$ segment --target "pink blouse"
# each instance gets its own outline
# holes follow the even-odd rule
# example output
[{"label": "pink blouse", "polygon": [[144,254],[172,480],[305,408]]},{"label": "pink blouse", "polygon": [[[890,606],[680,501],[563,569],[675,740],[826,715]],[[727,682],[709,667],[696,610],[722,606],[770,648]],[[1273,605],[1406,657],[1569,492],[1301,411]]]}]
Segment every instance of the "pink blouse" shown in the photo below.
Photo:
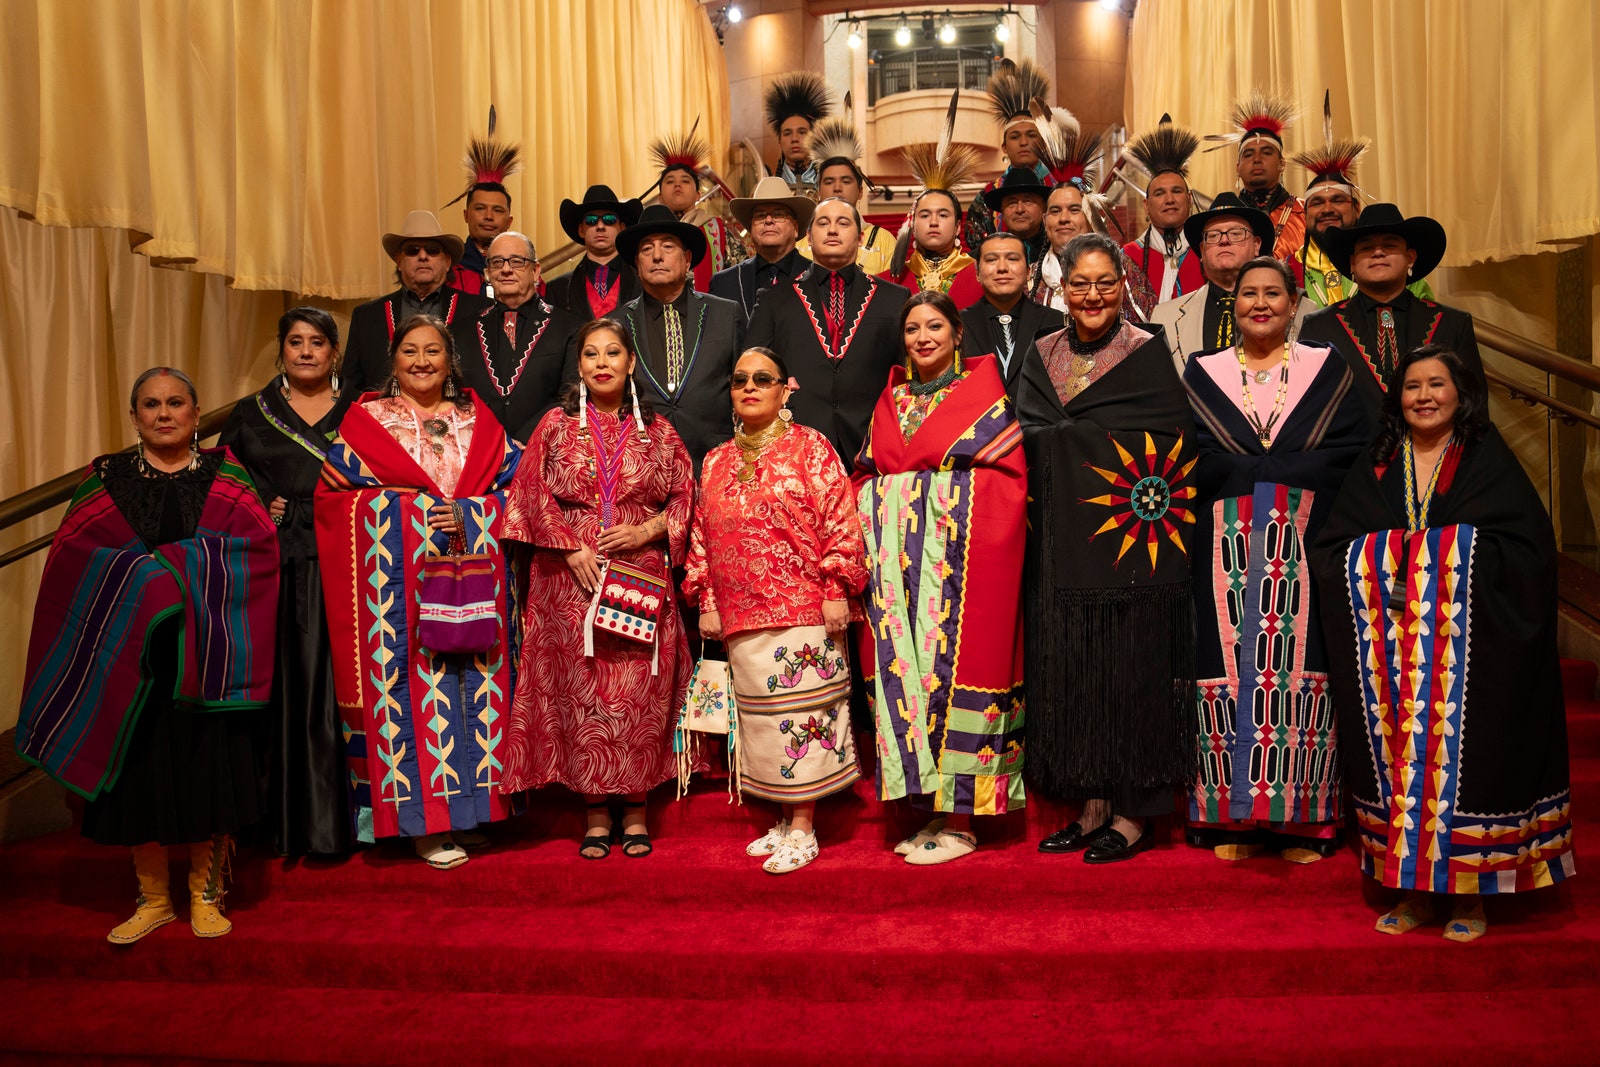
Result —
[{"label": "pink blouse", "polygon": [[[1320,372],[1330,350],[1296,344],[1290,353],[1288,386],[1283,410],[1272,429],[1274,439]],[[1224,393],[1243,414],[1239,363],[1236,349],[1230,349],[1196,357],[1202,367]],[[1257,383],[1252,375],[1248,384],[1252,403],[1259,418],[1264,421],[1271,415],[1279,386],[1279,370],[1274,366],[1266,383]]]},{"label": "pink blouse", "polygon": [[402,397],[385,396],[361,404],[432,479],[445,496],[453,497],[470,448],[476,409],[461,410],[452,404],[437,416],[427,416]]}]

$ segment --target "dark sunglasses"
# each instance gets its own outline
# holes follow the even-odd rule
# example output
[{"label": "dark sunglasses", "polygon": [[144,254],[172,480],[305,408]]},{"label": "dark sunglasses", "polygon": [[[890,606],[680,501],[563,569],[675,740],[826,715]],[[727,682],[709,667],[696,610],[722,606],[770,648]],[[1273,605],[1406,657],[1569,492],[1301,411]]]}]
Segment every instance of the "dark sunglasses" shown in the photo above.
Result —
[{"label": "dark sunglasses", "polygon": [[588,214],[583,217],[583,224],[589,226],[593,226],[598,224],[615,225],[619,222],[618,216],[614,213],[606,213],[604,214]]},{"label": "dark sunglasses", "polygon": [[402,247],[402,255],[409,257],[415,257],[425,252],[432,257],[439,257],[443,255],[443,246],[436,243],[408,243]]},{"label": "dark sunglasses", "polygon": [[769,388],[780,383],[780,379],[775,375],[769,372],[762,371],[751,374],[744,372],[736,372],[731,375],[730,380],[732,388],[743,388],[752,381],[758,388]]}]

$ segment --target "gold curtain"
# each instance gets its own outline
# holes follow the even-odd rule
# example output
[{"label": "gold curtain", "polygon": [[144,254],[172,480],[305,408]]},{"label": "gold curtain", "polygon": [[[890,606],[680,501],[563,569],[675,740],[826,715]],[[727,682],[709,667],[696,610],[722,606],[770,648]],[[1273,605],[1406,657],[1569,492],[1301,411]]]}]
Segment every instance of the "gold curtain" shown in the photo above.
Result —
[{"label": "gold curtain", "polygon": [[[1285,139],[1290,150],[1322,143],[1322,93],[1330,89],[1336,135],[1366,134],[1375,142],[1358,172],[1367,200],[1396,202],[1406,213],[1434,216],[1450,235],[1445,267],[1548,251],[1545,244],[1600,232],[1600,8],[1586,0],[1181,0],[1140,0],[1132,23],[1126,115],[1131,131],[1149,129],[1164,112],[1201,133],[1225,133],[1229,99],[1254,87],[1276,87],[1291,93],[1301,108],[1301,120]],[[1233,150],[1198,154],[1191,174],[1196,188],[1209,193],[1235,188]],[[1307,175],[1291,165],[1284,180],[1291,189],[1302,188]]]},{"label": "gold curtain", "polygon": [[[343,330],[353,303],[393,289],[393,268],[379,241],[414,209],[438,210],[466,185],[460,161],[468,135],[483,135],[491,102],[497,107],[499,137],[524,145],[524,171],[509,180],[516,223],[546,253],[568,242],[558,223],[558,203],[597,182],[634,196],[655,180],[645,146],[659,131],[686,130],[697,117],[720,167],[730,128],[728,89],[721,49],[696,0],[71,0],[0,0],[6,47],[0,76],[0,387],[10,399],[10,418],[0,425],[0,499],[132,443],[125,398],[133,377],[149,365],[172,364],[194,375],[205,408],[256,390],[272,374],[277,316],[305,301],[332,309]],[[0,570],[0,731],[14,723],[33,600],[43,556]],[[9,548],[55,528],[58,509],[0,535],[0,547]],[[459,205],[439,215],[445,228],[465,232]]]}]

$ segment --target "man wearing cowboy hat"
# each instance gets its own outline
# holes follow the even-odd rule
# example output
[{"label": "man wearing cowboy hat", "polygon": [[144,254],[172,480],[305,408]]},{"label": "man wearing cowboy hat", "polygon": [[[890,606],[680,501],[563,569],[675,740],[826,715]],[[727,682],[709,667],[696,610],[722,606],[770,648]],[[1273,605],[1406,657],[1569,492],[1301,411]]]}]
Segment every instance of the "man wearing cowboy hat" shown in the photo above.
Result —
[{"label": "man wearing cowboy hat", "polygon": [[[1163,328],[1180,374],[1192,355],[1222,349],[1238,343],[1233,310],[1233,292],[1241,267],[1256,255],[1269,255],[1276,235],[1268,214],[1244,203],[1236,194],[1219,193],[1208,210],[1191,214],[1183,228],[1189,247],[1199,249],[1204,284],[1192,292],[1156,305],[1148,321]],[[1297,335],[1300,325],[1315,307],[1302,296],[1298,302],[1290,335]]]},{"label": "man wearing cowboy hat", "polygon": [[798,278],[813,262],[796,249],[799,232],[809,225],[815,204],[809,197],[793,194],[787,182],[776,176],[768,176],[759,182],[750,197],[735,198],[730,203],[730,211],[749,235],[756,253],[736,265],[714,273],[710,285],[711,294],[738,302],[747,318],[753,315],[757,300],[764,289]]},{"label": "man wearing cowboy hat", "polygon": [[1372,404],[1379,404],[1399,356],[1424,343],[1442,344],[1455,350],[1466,366],[1481,376],[1483,368],[1470,314],[1414,295],[1407,284],[1426,277],[1441,261],[1447,242],[1445,231],[1435,220],[1424,216],[1405,218],[1395,204],[1377,203],[1364,208],[1352,227],[1325,231],[1320,243],[1337,272],[1354,279],[1357,293],[1308,317],[1300,333],[1301,339],[1327,342],[1339,349],[1358,374],[1357,379]]},{"label": "man wearing cowboy hat", "polygon": [[432,211],[410,211],[399,233],[385,233],[381,239],[384,250],[396,264],[396,275],[401,287],[384,297],[357,306],[352,313],[342,367],[342,396],[356,400],[365,392],[381,389],[391,375],[388,347],[396,326],[414,314],[430,314],[446,322],[474,317],[489,305],[482,296],[462,292],[446,284],[450,271],[463,255],[464,241],[457,235],[445,233]]},{"label": "man wearing cowboy hat", "polygon": [[697,477],[706,452],[732,437],[732,408],[726,380],[741,350],[746,318],[738,302],[695,291],[690,282],[692,268],[709,252],[703,229],[681,220],[665,205],[653,204],[617,238],[619,257],[633,264],[643,292],[620,309],[618,316],[630,332],[638,358],[634,381],[640,397],[648,400],[678,433],[692,459]]},{"label": "man wearing cowboy hat", "polygon": [[999,220],[998,228],[1015,234],[1023,240],[1030,266],[1036,264],[1049,247],[1043,224],[1046,205],[1053,187],[1040,180],[1031,168],[1013,166],[1006,170],[994,187],[982,193],[979,198]]},{"label": "man wearing cowboy hat", "polygon": [[584,245],[586,254],[570,272],[546,283],[545,302],[567,311],[583,322],[614,315],[619,307],[633,299],[639,292],[638,281],[627,260],[617,256],[617,239],[622,230],[639,219],[641,206],[637,199],[623,201],[606,185],[593,185],[587,190],[580,204],[564,198],[559,212],[562,229],[574,240]]},{"label": "man wearing cowboy hat", "polygon": [[493,239],[486,253],[484,274],[494,293],[494,303],[477,316],[459,316],[451,331],[463,376],[479,402],[486,404],[510,437],[526,443],[544,414],[558,402],[561,388],[576,357],[573,342],[582,323],[567,311],[552,308],[539,297],[540,268],[532,240],[520,232],[507,230]]}]

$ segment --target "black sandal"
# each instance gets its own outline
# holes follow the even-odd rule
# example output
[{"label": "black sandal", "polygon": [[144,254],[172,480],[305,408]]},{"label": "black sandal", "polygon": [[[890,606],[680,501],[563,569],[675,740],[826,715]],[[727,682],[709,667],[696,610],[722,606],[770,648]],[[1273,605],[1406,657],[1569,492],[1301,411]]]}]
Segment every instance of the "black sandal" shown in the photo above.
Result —
[{"label": "black sandal", "polygon": [[[592,861],[609,857],[617,831],[615,825],[606,828],[592,827],[580,840],[579,856]],[[587,804],[588,810],[608,809],[611,805],[607,802]],[[590,849],[599,849],[599,854],[589,854]]]},{"label": "black sandal", "polygon": [[[650,855],[653,851],[653,843],[648,832],[632,834],[622,833],[620,840],[621,848],[624,856],[632,858],[640,858]],[[624,813],[630,808],[641,810],[645,809],[645,804],[625,804],[623,806]],[[639,848],[641,851],[629,851],[633,848]]]}]

